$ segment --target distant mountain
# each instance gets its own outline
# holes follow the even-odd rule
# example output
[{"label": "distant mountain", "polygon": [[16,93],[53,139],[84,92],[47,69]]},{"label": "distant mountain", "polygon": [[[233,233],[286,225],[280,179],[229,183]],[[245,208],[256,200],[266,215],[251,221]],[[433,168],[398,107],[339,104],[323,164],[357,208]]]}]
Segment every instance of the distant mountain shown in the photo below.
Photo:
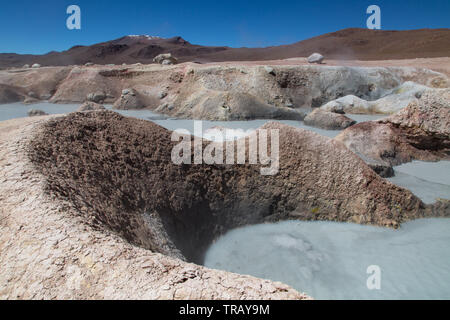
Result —
[{"label": "distant mountain", "polygon": [[318,52],[331,59],[354,60],[376,60],[439,57],[450,57],[450,29],[426,29],[403,31],[389,31],[352,28],[326,34],[289,45],[276,46],[263,48],[239,48],[202,46],[192,44],[180,37],[175,37],[166,39],[144,35],[130,35],[118,39],[89,46],[75,46],[64,52],[52,52],[42,55],[23,55],[11,53],[0,54],[0,67],[18,67],[28,64],[38,63],[44,66],[49,65],[62,65],[83,64],[90,62],[101,64],[144,63],[150,63],[157,54],[170,52],[182,62],[191,61],[204,62],[273,60],[308,56],[314,52]]}]

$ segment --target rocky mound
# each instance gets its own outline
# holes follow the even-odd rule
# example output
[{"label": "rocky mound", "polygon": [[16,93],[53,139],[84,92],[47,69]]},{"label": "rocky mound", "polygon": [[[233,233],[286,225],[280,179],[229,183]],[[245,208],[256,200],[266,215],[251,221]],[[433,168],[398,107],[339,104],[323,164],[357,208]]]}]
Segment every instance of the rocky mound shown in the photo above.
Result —
[{"label": "rocky mound", "polygon": [[[71,67],[57,67],[53,68],[23,69],[0,72],[0,103],[4,103],[24,101],[27,98],[46,100],[50,99],[57,90],[59,85],[67,78],[72,69]],[[84,102],[85,95],[80,101],[78,102]]]},{"label": "rocky mound", "polygon": [[332,130],[341,130],[346,128],[355,124],[357,122],[341,114],[337,113],[323,110],[324,109],[316,109],[309,114],[305,117],[304,122],[307,125],[325,129]]},{"label": "rocky mound", "polygon": [[416,99],[401,111],[383,120],[360,123],[347,129],[334,139],[342,142],[351,150],[377,162],[392,165],[396,165],[414,160],[435,161],[441,159],[449,159],[450,153],[450,90],[445,89],[424,92],[420,99]]},{"label": "rocky mound", "polygon": [[62,201],[46,193],[46,180],[28,159],[27,150],[30,140],[40,130],[42,123],[54,116],[17,119],[0,122],[0,144],[2,151],[0,155],[0,190],[0,299],[62,299],[66,300],[79,299],[236,299],[303,299],[308,298],[305,294],[301,294],[284,284],[202,267],[163,255],[132,245],[106,228],[92,228],[86,218],[68,201]]},{"label": "rocky mound", "polygon": [[[321,109],[334,112],[338,111],[343,112],[357,114],[369,114],[373,113],[392,114],[401,110],[407,106],[412,102],[417,102],[425,91],[432,90],[432,88],[409,81],[407,81],[384,95],[383,97],[373,101],[368,101],[352,95],[348,95],[329,102],[322,106]],[[432,82],[437,78],[433,78],[428,85],[433,86]]]},{"label": "rocky mound", "polygon": [[91,101],[87,101],[78,108],[77,111],[79,112],[94,111],[105,110],[105,107],[101,104],[96,103]]},{"label": "rocky mound", "polygon": [[118,100],[114,103],[113,108],[121,110],[120,109],[124,110],[131,109],[140,109],[145,108],[145,104],[140,97],[140,95],[133,89],[123,89],[121,95]]},{"label": "rocky mound", "polygon": [[0,104],[10,103],[15,102],[22,101],[25,99],[25,95],[23,94],[19,88],[16,88],[8,85],[2,84],[0,84]]},{"label": "rocky mound", "polygon": [[[0,71],[0,81],[9,90],[3,91],[4,97],[0,96],[0,101],[23,101],[33,93],[34,99],[49,99],[54,103],[83,103],[86,99],[94,102],[115,103],[117,108],[148,108],[174,117],[213,120],[229,120],[267,118],[302,120],[305,114],[298,109],[319,107],[328,102],[350,94],[366,101],[374,101],[387,96],[398,96],[392,92],[401,89],[406,80],[411,80],[425,85],[444,75],[428,70],[409,68],[365,68],[359,67],[306,65],[292,66],[232,65],[220,66],[184,64],[172,66],[151,65],[115,66],[61,67],[7,71]],[[412,94],[408,94],[408,99],[416,97]]]},{"label": "rocky mound", "polygon": [[46,177],[48,192],[71,202],[90,224],[111,229],[136,245],[182,259],[201,262],[203,252],[212,240],[230,228],[253,223],[291,218],[318,220],[354,221],[361,223],[395,226],[402,221],[422,215],[423,203],[409,192],[381,179],[356,156],[341,144],[307,131],[273,123],[264,129],[278,129],[280,133],[280,170],[277,176],[261,176],[258,165],[174,165],[171,160],[171,150],[177,144],[170,139],[171,132],[149,122],[124,117],[112,112],[91,113],[78,113],[46,123],[42,132],[30,145],[30,158]]},{"label": "rocky mound", "polygon": [[30,109],[27,113],[29,117],[39,116],[43,116],[48,115],[47,113],[41,110],[37,109]]}]

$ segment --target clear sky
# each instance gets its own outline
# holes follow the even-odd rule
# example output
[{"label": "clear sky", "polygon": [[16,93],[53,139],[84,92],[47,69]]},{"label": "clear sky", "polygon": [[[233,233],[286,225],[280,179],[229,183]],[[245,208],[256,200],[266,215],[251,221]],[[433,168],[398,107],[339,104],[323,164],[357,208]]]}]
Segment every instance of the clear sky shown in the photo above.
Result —
[{"label": "clear sky", "polygon": [[[0,11],[0,52],[33,53],[46,53],[53,50],[60,51],[65,50],[77,44],[88,45],[121,37],[130,34],[146,34],[164,37],[181,36],[191,43],[205,45],[222,45],[234,47],[255,47],[287,44],[325,33],[351,27],[365,28],[368,16],[365,11],[369,5],[375,4],[381,7],[382,30],[400,30],[426,28],[450,28],[450,0],[340,0],[311,0],[307,1],[265,0],[218,1],[174,0],[129,0],[125,1],[107,0],[9,0],[1,2]],[[66,8],[73,3],[81,7],[81,30],[67,30],[66,25]]]}]

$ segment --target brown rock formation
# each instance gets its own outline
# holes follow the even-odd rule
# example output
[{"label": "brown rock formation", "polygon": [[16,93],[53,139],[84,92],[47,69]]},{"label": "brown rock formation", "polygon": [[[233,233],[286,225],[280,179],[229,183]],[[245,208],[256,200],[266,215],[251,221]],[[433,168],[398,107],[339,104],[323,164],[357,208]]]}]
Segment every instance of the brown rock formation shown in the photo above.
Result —
[{"label": "brown rock formation", "polygon": [[[112,112],[97,113],[73,114],[61,119],[47,123],[42,132],[31,144],[30,155],[32,160],[48,179],[47,191],[72,202],[91,224],[113,230],[131,242],[152,250],[174,256],[200,262],[205,248],[216,237],[231,228],[247,224],[291,218],[346,221],[391,226],[396,226],[401,222],[421,215],[424,204],[409,192],[395,186],[380,178],[355,155],[339,143],[311,132],[274,123],[267,125],[266,129],[280,129],[280,173],[275,176],[261,176],[257,165],[174,165],[171,160],[171,150],[176,143],[170,140],[170,132],[152,123],[123,117]],[[59,143],[52,143],[56,136]]]},{"label": "brown rock formation", "polygon": [[88,101],[83,104],[77,109],[78,112],[91,111],[96,111],[103,110],[106,108],[102,105],[94,102]]},{"label": "brown rock formation", "polygon": [[29,117],[41,116],[48,115],[47,113],[41,110],[35,109],[30,109],[27,113]]},{"label": "brown rock formation", "polygon": [[344,115],[319,109],[316,109],[309,114],[305,117],[304,122],[307,125],[325,129],[332,130],[341,130],[349,127],[355,124],[357,122],[349,118]]},{"label": "brown rock formation", "polygon": [[133,109],[142,109],[146,107],[145,103],[142,101],[141,96],[136,90],[132,89],[124,89],[119,99],[114,103],[113,108],[116,109],[122,110]]},{"label": "brown rock formation", "polygon": [[202,267],[131,245],[106,228],[91,228],[89,220],[69,202],[59,200],[45,193],[46,178],[37,172],[27,157],[29,140],[41,129],[41,124],[54,116],[48,116],[44,118],[25,118],[0,122],[0,195],[0,299],[203,299],[303,299],[308,298],[305,294],[301,294],[284,284]]},{"label": "brown rock formation", "polygon": [[450,155],[450,90],[445,89],[441,90],[425,92],[419,100],[413,102],[396,114],[384,120],[360,123],[347,129],[334,139],[343,143],[351,150],[375,161],[392,165],[396,165],[414,160],[435,161],[441,159],[448,159]]}]

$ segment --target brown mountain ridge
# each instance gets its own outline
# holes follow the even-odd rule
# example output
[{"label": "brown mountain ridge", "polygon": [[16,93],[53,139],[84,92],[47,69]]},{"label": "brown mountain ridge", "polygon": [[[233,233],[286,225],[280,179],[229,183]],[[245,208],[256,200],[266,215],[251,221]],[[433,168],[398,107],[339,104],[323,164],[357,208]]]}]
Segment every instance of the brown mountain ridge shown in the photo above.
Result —
[{"label": "brown mountain ridge", "polygon": [[99,64],[146,63],[151,63],[153,58],[158,54],[170,52],[181,62],[193,61],[203,63],[209,62],[274,60],[308,56],[314,52],[319,52],[329,59],[346,60],[380,60],[445,57],[450,57],[450,29],[426,29],[402,31],[391,31],[350,28],[300,41],[293,44],[260,48],[234,48],[222,46],[217,47],[196,45],[192,44],[180,37],[175,37],[166,39],[146,36],[127,36],[114,40],[87,46],[75,46],[66,51],[58,52],[53,51],[43,55],[37,55],[6,53],[0,54],[0,67],[20,67],[26,64],[40,63],[43,67],[49,65],[56,66],[84,64],[90,62]]}]

